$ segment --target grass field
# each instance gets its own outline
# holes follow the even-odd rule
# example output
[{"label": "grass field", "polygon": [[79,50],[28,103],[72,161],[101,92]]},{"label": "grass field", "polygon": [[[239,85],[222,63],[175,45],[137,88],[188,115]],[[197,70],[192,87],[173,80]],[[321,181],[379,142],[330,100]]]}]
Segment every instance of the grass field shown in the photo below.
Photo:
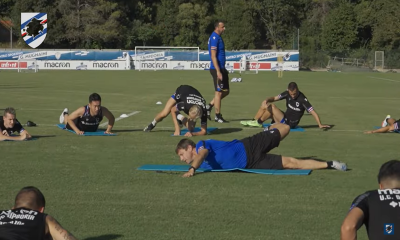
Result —
[{"label": "grass field", "polygon": [[[262,129],[241,127],[240,120],[253,118],[262,100],[269,96],[274,96],[284,91],[290,81],[296,81],[325,124],[335,125],[330,131],[323,131],[315,127],[307,128],[305,132],[293,132],[272,152],[295,157],[312,157],[325,160],[339,160],[347,163],[351,171],[345,172],[330,170],[313,171],[310,176],[273,176],[243,173],[206,173],[185,180],[180,174],[166,174],[135,170],[143,164],[181,164],[173,151],[180,137],[171,137],[173,126],[170,117],[159,124],[152,133],[144,133],[143,129],[165,105],[155,105],[158,100],[164,104],[179,85],[186,84],[196,87],[209,102],[213,96],[212,81],[208,71],[41,71],[37,73],[23,73],[0,71],[0,110],[10,105],[17,109],[17,119],[24,124],[29,119],[39,126],[26,129],[33,135],[39,137],[38,141],[12,142],[1,142],[0,209],[11,208],[17,190],[29,184],[42,189],[47,201],[46,212],[52,215],[79,239],[93,240],[152,239],[312,239],[319,240],[339,239],[341,224],[354,198],[361,193],[378,187],[376,176],[382,163],[399,157],[398,144],[399,134],[379,134],[367,135],[362,132],[379,125],[387,114],[400,118],[398,106],[399,99],[400,74],[304,72],[285,72],[283,79],[277,79],[277,73],[270,72],[242,76],[243,83],[231,83],[231,95],[223,100],[222,114],[231,123],[221,124],[212,122],[208,125],[220,128],[213,135],[194,137],[194,141],[211,138],[221,140],[239,139],[258,133]],[[92,91],[102,95],[102,105],[108,107],[116,117],[136,111],[141,112],[117,122],[114,127],[117,137],[81,137],[54,127],[64,107],[74,110],[86,104]],[[305,115],[299,125],[304,126],[316,124],[311,115]],[[364,227],[359,233],[359,239],[367,239]],[[276,104],[283,109],[284,100]]]}]

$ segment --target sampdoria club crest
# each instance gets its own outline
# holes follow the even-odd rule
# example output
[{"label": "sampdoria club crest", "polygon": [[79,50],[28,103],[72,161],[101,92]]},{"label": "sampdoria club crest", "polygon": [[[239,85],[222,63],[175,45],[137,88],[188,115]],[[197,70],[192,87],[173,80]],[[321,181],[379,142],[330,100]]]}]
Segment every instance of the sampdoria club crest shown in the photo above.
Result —
[{"label": "sampdoria club crest", "polygon": [[30,47],[35,48],[36,48],[41,45],[41,43],[45,40],[47,33],[47,13],[34,13],[28,12],[30,13],[21,13],[21,34],[24,40]]}]

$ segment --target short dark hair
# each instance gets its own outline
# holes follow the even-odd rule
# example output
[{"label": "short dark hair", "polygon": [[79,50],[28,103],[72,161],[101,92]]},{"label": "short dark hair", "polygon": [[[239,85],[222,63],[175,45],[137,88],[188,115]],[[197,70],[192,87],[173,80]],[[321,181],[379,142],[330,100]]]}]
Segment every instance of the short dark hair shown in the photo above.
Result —
[{"label": "short dark hair", "polygon": [[101,101],[101,99],[100,95],[96,93],[92,93],[89,97],[89,103],[91,103],[93,101]]},{"label": "short dark hair", "polygon": [[[21,189],[16,196],[15,201],[15,207],[21,206],[21,205],[32,208],[32,209],[37,208],[45,207],[45,198],[41,191],[37,188],[33,186],[28,186]],[[25,195],[28,193],[33,193],[35,197],[31,197],[27,198]]]},{"label": "short dark hair", "polygon": [[293,82],[290,82],[288,86],[288,90],[293,91],[294,90],[298,90],[298,86],[297,83]]},{"label": "short dark hair", "polygon": [[396,180],[400,182],[400,161],[398,160],[390,160],[382,165],[379,171],[378,178],[378,183],[380,183],[383,181],[390,179]]},{"label": "short dark hair", "polygon": [[220,23],[224,23],[224,21],[222,20],[217,20],[214,22],[214,26],[215,28],[219,26]]},{"label": "short dark hair", "polygon": [[192,140],[188,139],[182,139],[177,145],[175,152],[175,154],[176,152],[177,154],[180,149],[185,149],[185,151],[188,147],[189,146],[195,147],[196,145]]},{"label": "short dark hair", "polygon": [[16,116],[16,110],[15,109],[11,107],[7,107],[4,111],[3,117],[4,116],[5,116],[8,114],[6,113],[11,114],[15,116]]}]

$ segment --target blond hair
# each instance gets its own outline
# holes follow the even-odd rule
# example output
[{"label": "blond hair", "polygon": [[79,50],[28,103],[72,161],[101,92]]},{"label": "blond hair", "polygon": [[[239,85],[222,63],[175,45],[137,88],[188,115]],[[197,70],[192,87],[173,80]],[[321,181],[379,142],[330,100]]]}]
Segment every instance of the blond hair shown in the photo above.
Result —
[{"label": "blond hair", "polygon": [[201,107],[198,105],[193,105],[189,110],[189,116],[193,116],[194,114],[195,118],[195,119],[192,120],[197,120],[197,118],[198,118],[202,115],[203,111]]}]

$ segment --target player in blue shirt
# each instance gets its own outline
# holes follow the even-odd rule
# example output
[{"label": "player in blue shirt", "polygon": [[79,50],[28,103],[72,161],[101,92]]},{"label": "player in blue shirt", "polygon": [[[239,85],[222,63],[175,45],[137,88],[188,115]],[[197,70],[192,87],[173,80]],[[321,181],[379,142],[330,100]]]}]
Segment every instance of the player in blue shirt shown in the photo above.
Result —
[{"label": "player in blue shirt", "polygon": [[182,139],[178,144],[176,148],[176,154],[181,158],[179,159],[191,165],[184,177],[190,177],[194,175],[196,169],[200,168],[209,169],[227,169],[238,168],[261,169],[335,169],[343,171],[347,171],[347,164],[336,161],[323,162],[309,159],[307,160],[299,160],[295,158],[272,154],[267,153],[280,145],[280,143],[289,133],[290,128],[287,124],[277,123],[273,125],[274,128],[240,140],[227,141],[209,140],[202,140],[196,144],[192,141],[188,139]]},{"label": "player in blue shirt", "polygon": [[[207,106],[207,112],[209,116],[210,112],[213,106],[215,106],[215,122],[223,123],[228,121],[223,119],[221,112],[221,100],[226,97],[229,93],[229,76],[228,72],[225,67],[226,58],[225,53],[225,49],[224,42],[221,36],[225,29],[224,22],[220,21],[216,21],[214,25],[215,29],[209,38],[208,43],[208,49],[211,63],[210,64],[210,72],[213,78],[215,91],[215,95],[213,100]],[[212,119],[208,116],[210,120]]]}]

